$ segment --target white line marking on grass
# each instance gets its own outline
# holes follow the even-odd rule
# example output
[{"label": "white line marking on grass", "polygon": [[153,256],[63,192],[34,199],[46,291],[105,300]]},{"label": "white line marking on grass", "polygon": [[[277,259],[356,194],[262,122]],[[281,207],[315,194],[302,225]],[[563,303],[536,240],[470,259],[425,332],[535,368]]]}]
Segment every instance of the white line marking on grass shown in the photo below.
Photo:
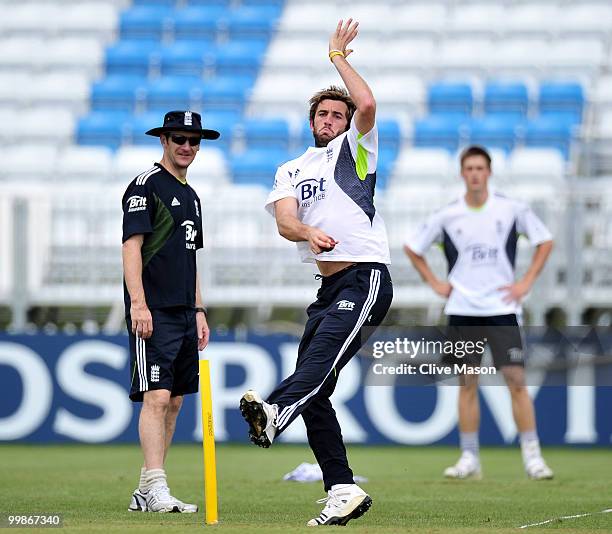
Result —
[{"label": "white line marking on grass", "polygon": [[600,514],[608,513],[612,513],[612,508],[610,509],[606,509],[599,512],[588,513],[573,515],[564,516],[550,519],[540,522],[521,526],[518,528],[522,529],[539,526],[553,522],[561,520],[578,518]]}]

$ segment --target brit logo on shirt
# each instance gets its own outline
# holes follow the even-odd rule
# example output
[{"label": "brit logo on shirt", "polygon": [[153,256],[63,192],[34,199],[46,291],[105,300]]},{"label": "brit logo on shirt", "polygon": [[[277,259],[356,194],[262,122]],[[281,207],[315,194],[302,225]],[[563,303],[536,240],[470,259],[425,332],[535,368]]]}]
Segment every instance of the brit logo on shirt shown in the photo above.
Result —
[{"label": "brit logo on shirt", "polygon": [[326,180],[323,178],[318,179],[306,179],[296,185],[300,198],[302,208],[310,207],[315,202],[325,198],[325,184]]},{"label": "brit logo on shirt", "polygon": [[196,250],[195,240],[198,232],[194,227],[195,223],[190,220],[186,220],[180,225],[186,229],[185,233],[186,245],[186,249],[191,250]]},{"label": "brit logo on shirt", "polygon": [[496,264],[499,256],[497,247],[490,247],[485,244],[474,244],[467,247],[466,251],[471,258],[471,262],[473,266],[491,265]]},{"label": "brit logo on shirt", "polygon": [[143,211],[147,209],[146,201],[147,201],[146,197],[135,195],[128,198],[127,201],[128,213],[130,213],[139,211]]},{"label": "brit logo on shirt", "polygon": [[327,148],[326,153],[326,160],[328,164],[333,158],[333,148]]}]

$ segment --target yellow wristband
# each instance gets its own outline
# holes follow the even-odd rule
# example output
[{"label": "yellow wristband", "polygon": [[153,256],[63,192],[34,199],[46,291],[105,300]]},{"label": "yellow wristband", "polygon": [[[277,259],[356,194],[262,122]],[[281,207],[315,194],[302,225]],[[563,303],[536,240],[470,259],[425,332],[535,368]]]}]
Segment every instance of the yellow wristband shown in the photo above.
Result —
[{"label": "yellow wristband", "polygon": [[345,53],[339,50],[331,50],[329,53],[329,58],[331,62],[335,56],[340,56],[345,57]]}]

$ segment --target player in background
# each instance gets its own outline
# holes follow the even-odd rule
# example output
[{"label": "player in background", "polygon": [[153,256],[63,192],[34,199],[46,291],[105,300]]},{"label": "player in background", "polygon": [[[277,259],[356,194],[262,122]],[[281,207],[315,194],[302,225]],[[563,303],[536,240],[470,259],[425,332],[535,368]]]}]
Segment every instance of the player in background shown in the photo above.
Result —
[{"label": "player in background", "polygon": [[[482,147],[472,146],[461,153],[461,172],[466,188],[464,195],[430,216],[410,238],[405,245],[405,251],[422,278],[438,294],[447,299],[445,310],[452,335],[458,339],[475,341],[486,339],[491,349],[495,366],[501,370],[511,395],[513,415],[519,432],[523,462],[527,475],[533,479],[550,479],[554,474],[542,458],[536,427],[534,408],[525,383],[523,344],[520,325],[521,301],[527,295],[545,264],[553,245],[551,234],[540,220],[527,205],[489,190],[488,182],[491,175],[491,157]],[[459,407],[459,421],[461,456],[457,463],[443,471],[446,478],[481,478],[478,432],[479,428],[478,375],[462,374],[460,378]],[[529,267],[522,279],[515,281],[515,261],[518,236],[524,234],[536,249]],[[448,264],[448,280],[437,279],[423,256],[433,242],[442,245]],[[462,363],[478,366],[482,355],[462,359],[453,358],[446,363]]]},{"label": "player in background", "polygon": [[241,400],[240,409],[250,428],[249,435],[255,444],[267,449],[299,414],[304,420],[310,445],[323,472],[324,488],[328,493],[322,513],[308,522],[309,526],[344,524],[368,511],[372,501],[369,495],[354,482],[337,418],[329,398],[334,391],[340,372],[386,315],[392,299],[392,285],[387,266],[390,262],[386,229],[373,201],[376,178],[378,135],[375,121],[376,103],[369,86],[346,60],[352,50],[346,48],[357,35],[358,23],[351,20],[339,22],[329,41],[329,57],[349,91],[333,86],[316,94],[310,100],[310,124],[315,142],[303,155],[282,165],[277,171],[273,189],[267,200],[266,209],[275,216],[280,235],[297,244],[302,261],[317,264],[322,282],[316,301],[307,309],[308,319],[299,347],[295,372],[278,385],[265,401],[254,391],[248,391]]},{"label": "player in background", "polygon": [[128,187],[123,198],[123,255],[125,307],[131,358],[131,400],[143,403],[139,420],[139,434],[144,460],[138,488],[133,493],[129,511],[196,513],[197,505],[184,503],[172,496],[168,487],[164,465],[184,395],[198,392],[198,352],[208,344],[209,332],[197,274],[196,251],[203,247],[200,199],[187,182],[187,170],[196,157],[202,139],[218,139],[219,132],[202,128],[200,115],[190,111],[174,111],[166,114],[163,126],[148,131],[146,135],[159,136],[164,153],[161,161],[135,178]]}]

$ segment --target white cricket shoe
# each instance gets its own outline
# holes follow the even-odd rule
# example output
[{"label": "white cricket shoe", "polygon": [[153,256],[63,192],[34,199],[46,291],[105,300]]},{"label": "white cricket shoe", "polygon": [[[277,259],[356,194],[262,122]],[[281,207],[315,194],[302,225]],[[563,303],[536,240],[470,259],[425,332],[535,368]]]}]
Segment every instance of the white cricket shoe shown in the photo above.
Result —
[{"label": "white cricket shoe", "polygon": [[269,448],[273,442],[276,432],[277,405],[266,403],[256,391],[248,390],[243,396],[240,401],[240,410],[243,417],[249,425],[249,436],[252,443],[264,448]]},{"label": "white cricket shoe", "polygon": [[171,495],[168,486],[164,484],[159,484],[152,487],[146,494],[146,503],[147,511],[151,512],[166,513],[196,513],[198,509],[197,505],[184,503]]},{"label": "white cricket shoe", "polygon": [[127,511],[134,512],[147,512],[146,493],[141,492],[139,488],[137,488],[132,495],[130,504]]},{"label": "white cricket shoe", "polygon": [[482,478],[482,474],[479,460],[475,455],[470,452],[464,451],[455,465],[449,467],[444,470],[444,477],[456,479],[466,479],[471,478],[479,480]]},{"label": "white cricket shoe", "polygon": [[552,470],[548,467],[543,458],[540,456],[530,460],[526,463],[525,468],[527,474],[530,479],[535,480],[549,480],[554,478],[554,474]]},{"label": "white cricket shoe", "polygon": [[359,518],[368,511],[372,504],[372,500],[369,495],[362,490],[359,486],[353,484],[340,489],[328,491],[328,497],[316,501],[319,503],[326,503],[325,507],[318,517],[308,521],[307,526],[337,525],[344,526],[352,519]]}]

